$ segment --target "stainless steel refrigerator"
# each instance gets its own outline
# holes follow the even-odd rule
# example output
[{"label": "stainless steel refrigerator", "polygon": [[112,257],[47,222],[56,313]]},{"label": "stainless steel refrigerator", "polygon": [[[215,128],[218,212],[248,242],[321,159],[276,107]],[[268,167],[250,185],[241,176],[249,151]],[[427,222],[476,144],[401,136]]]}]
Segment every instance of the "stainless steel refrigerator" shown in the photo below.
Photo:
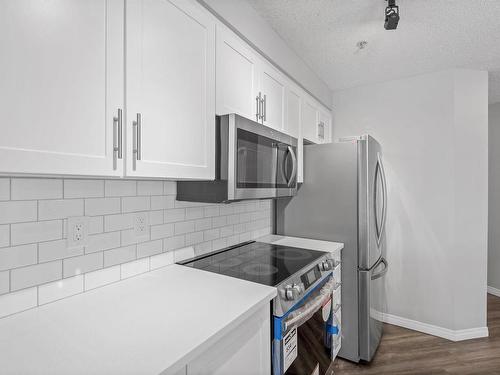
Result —
[{"label": "stainless steel refrigerator", "polygon": [[346,245],[342,253],[342,345],[339,356],[352,361],[371,361],[382,337],[382,328],[381,315],[384,311],[385,302],[383,277],[388,270],[388,264],[384,257],[385,253],[385,227],[387,212],[387,186],[384,172],[381,145],[371,136],[354,137],[334,144],[304,146],[304,182],[295,197],[276,200],[276,233],[285,235],[341,242]]}]

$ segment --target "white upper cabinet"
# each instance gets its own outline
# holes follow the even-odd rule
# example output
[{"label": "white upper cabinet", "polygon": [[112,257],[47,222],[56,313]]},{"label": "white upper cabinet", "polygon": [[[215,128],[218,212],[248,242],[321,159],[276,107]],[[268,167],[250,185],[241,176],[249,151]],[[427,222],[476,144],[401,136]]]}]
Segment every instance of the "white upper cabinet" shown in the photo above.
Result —
[{"label": "white upper cabinet", "polygon": [[301,117],[301,97],[300,90],[294,87],[288,87],[286,95],[286,113],[284,127],[283,131],[288,134],[298,139],[300,135]]},{"label": "white upper cabinet", "polygon": [[118,124],[113,119],[123,107],[123,34],[124,0],[63,0],[41,1],[17,0],[0,2],[0,112],[1,116],[0,155],[0,173],[11,174],[87,175],[92,176],[118,176],[122,174],[122,163],[117,161],[114,170],[113,159],[118,155],[113,150]]},{"label": "white upper cabinet", "polygon": [[270,64],[263,61],[260,65],[261,68],[259,74],[259,93],[262,101],[261,114],[261,122],[265,125],[280,131],[284,130],[285,108],[285,101],[286,81],[284,76]]},{"label": "white upper cabinet", "polygon": [[305,95],[302,100],[301,113],[301,124],[302,130],[301,134],[303,138],[310,142],[318,143],[317,131],[318,117],[318,109],[314,102],[307,97]]},{"label": "white upper cabinet", "polygon": [[127,146],[126,175],[136,177],[214,179],[215,169],[215,19],[193,0],[128,0],[126,11],[126,87],[127,107],[126,114]]},{"label": "white upper cabinet", "polygon": [[244,117],[257,121],[258,105],[256,100],[257,90],[257,58],[255,53],[239,38],[232,32],[222,25],[217,25],[217,31],[216,62],[217,68],[216,93],[217,91],[216,108],[217,115],[223,115],[231,113],[236,113]]}]

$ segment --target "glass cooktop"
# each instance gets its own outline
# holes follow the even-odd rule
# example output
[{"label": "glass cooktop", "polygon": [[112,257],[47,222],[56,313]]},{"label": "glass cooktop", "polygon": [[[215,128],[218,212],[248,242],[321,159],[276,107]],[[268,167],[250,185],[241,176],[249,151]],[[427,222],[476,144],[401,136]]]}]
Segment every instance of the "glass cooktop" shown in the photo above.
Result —
[{"label": "glass cooktop", "polygon": [[191,267],[271,286],[277,286],[289,277],[328,253],[324,252],[278,245],[256,242],[252,242],[194,258],[180,263],[180,264]]}]

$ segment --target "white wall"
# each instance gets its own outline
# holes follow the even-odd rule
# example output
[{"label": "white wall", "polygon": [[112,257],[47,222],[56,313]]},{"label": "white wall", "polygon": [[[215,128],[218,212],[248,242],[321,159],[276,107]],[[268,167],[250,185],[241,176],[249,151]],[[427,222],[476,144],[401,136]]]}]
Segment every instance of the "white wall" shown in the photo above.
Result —
[{"label": "white wall", "polygon": [[387,230],[387,257],[391,267],[387,277],[387,298],[388,314],[452,331],[486,326],[487,191],[487,148],[488,78],[486,72],[454,70],[335,92],[333,100],[335,111],[333,138],[370,132],[382,144],[389,189],[389,200]]},{"label": "white wall", "polygon": [[488,285],[492,288],[496,289],[496,292],[500,292],[500,145],[500,102],[489,106],[489,235],[488,274]]},{"label": "white wall", "polygon": [[283,40],[265,20],[260,17],[253,7],[244,0],[197,0],[202,4],[209,7],[252,43],[267,57],[301,85],[326,106],[331,107],[332,94],[331,90],[316,74]]}]

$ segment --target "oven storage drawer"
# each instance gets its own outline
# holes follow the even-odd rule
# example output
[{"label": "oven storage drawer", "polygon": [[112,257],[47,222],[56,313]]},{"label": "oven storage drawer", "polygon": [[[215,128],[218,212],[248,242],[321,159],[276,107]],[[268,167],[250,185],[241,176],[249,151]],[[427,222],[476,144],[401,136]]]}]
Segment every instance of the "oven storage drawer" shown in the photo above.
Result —
[{"label": "oven storage drawer", "polygon": [[319,285],[307,296],[305,300],[282,317],[273,317],[274,332],[272,349],[273,353],[273,375],[310,375],[314,374],[323,375],[332,373],[332,362],[340,348],[340,321],[335,314],[340,312],[340,285],[332,275]]}]

